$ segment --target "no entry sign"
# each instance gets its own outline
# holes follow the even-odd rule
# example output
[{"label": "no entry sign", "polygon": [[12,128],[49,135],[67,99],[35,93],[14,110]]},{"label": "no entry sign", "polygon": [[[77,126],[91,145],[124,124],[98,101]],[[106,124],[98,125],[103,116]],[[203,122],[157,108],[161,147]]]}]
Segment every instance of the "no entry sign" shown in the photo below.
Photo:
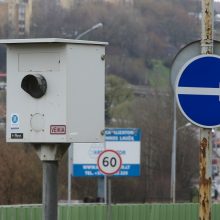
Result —
[{"label": "no entry sign", "polygon": [[187,62],[180,71],[177,77],[176,82],[176,96],[177,102],[181,111],[186,118],[193,123],[199,126],[208,128],[217,127],[220,125],[220,56],[214,55],[201,55],[195,57]]}]

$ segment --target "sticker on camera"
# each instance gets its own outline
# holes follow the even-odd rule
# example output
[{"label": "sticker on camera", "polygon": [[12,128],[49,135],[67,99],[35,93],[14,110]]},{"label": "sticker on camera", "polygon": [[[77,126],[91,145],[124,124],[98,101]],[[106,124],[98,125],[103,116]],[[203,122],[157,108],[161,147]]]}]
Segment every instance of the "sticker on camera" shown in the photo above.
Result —
[{"label": "sticker on camera", "polygon": [[19,115],[17,113],[13,113],[12,115],[11,113],[10,123],[11,121],[11,129],[19,129],[20,119],[19,120]]},{"label": "sticker on camera", "polygon": [[50,134],[53,135],[57,135],[57,134],[61,135],[66,134],[66,125],[51,125],[50,128]]}]

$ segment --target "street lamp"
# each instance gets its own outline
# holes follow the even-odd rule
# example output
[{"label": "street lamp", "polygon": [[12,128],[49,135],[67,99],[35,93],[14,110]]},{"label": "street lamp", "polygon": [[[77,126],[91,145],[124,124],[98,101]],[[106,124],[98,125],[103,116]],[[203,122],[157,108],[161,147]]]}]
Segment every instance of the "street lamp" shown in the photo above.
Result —
[{"label": "street lamp", "polygon": [[176,200],[176,152],[177,132],[189,126],[191,126],[191,123],[187,123],[184,125],[178,128],[176,128],[176,103],[174,99],[174,121],[173,132],[172,149],[171,166],[171,189],[170,196],[174,204]]},{"label": "street lamp", "polygon": [[103,24],[101,23],[97,23],[97,24],[93,26],[87,30],[77,36],[75,39],[79,39],[90,32],[96,29],[103,27]]},{"label": "street lamp", "polygon": [[[69,146],[68,151],[68,203],[72,202],[71,201],[71,172],[73,157],[72,159],[73,151],[73,143]],[[97,29],[103,27],[103,24],[102,23],[98,23],[96,24],[87,30],[77,36],[75,39],[79,40],[81,37],[91,32],[92,31]]]},{"label": "street lamp", "polygon": [[178,131],[186,127],[192,126],[191,125],[190,121],[189,123],[187,123],[184,125],[176,129],[178,130],[175,131],[179,132]]}]

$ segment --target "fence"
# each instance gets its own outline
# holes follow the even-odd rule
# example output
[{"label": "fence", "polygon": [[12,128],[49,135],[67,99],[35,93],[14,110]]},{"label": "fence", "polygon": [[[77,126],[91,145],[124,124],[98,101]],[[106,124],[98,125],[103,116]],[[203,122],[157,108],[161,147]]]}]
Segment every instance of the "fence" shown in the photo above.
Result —
[{"label": "fence", "polygon": [[[180,203],[178,204],[119,204],[111,206],[111,220],[198,220],[198,204],[194,203]],[[60,220],[107,220],[108,211],[107,206],[103,205],[94,204],[83,204],[81,205],[59,205],[58,218]],[[41,205],[19,205],[15,206],[0,206],[0,220],[42,220],[42,209]],[[212,220],[219,220],[220,212],[220,204],[213,204],[212,209]]]}]

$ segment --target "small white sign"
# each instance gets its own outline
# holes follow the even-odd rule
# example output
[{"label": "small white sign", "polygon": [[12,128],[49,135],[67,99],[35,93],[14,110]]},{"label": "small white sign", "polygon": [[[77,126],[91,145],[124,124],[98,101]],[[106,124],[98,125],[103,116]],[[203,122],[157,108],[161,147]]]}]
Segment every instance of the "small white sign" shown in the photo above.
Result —
[{"label": "small white sign", "polygon": [[106,175],[112,175],[118,172],[120,169],[122,165],[122,160],[120,154],[113,150],[105,150],[99,154],[97,162],[98,166],[98,167],[100,171],[101,172]]}]

